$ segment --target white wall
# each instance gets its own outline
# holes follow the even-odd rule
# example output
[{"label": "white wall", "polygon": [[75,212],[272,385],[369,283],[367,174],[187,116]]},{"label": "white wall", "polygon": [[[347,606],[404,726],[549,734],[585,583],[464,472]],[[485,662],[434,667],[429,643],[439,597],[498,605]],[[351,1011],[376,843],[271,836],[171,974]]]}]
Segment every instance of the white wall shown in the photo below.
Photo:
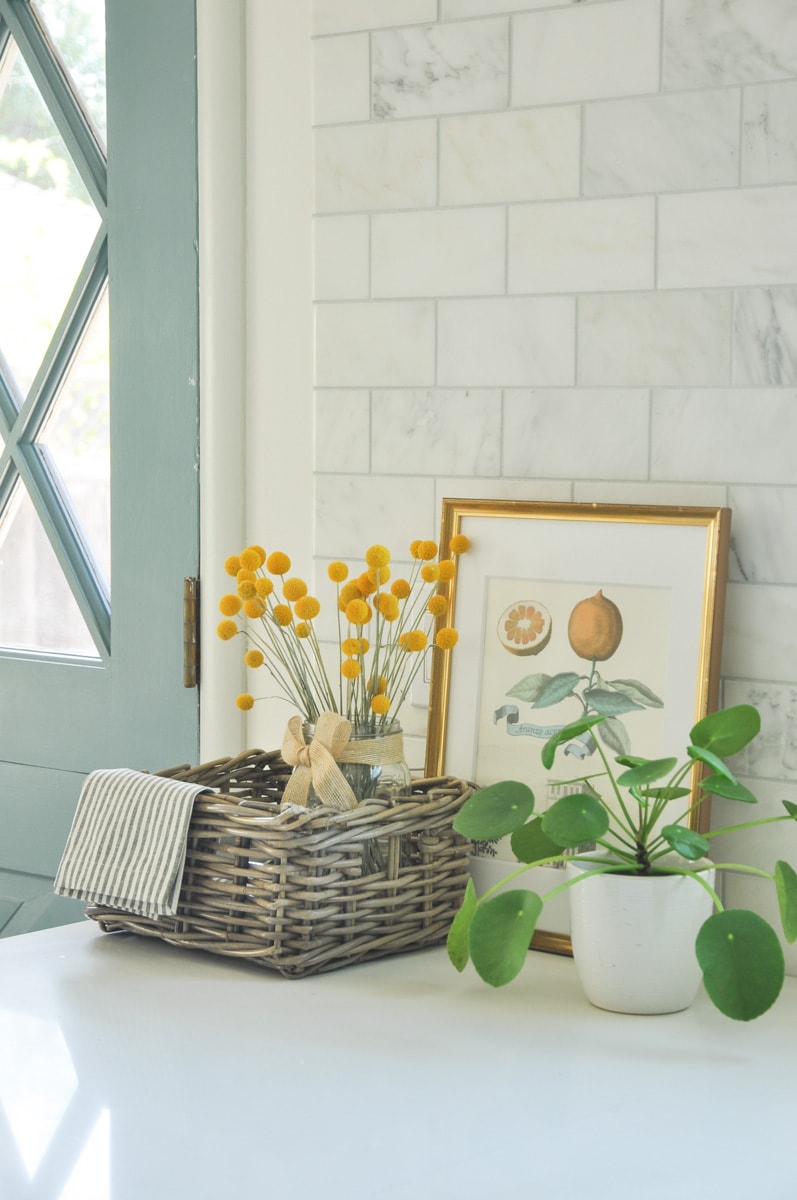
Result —
[{"label": "white wall", "polygon": [[[311,527],[316,565],[383,541],[397,552],[414,537],[435,536],[443,495],[730,505],[734,523],[722,670],[724,704],[751,700],[763,709],[764,735],[740,765],[767,813],[797,794],[797,11],[792,0],[319,0],[250,2],[247,6],[250,276],[249,389],[248,538],[260,542],[275,535],[292,553]],[[797,830],[778,825],[744,842],[744,857],[769,868],[777,855],[797,861]],[[275,302],[282,288],[299,334],[279,350],[285,382],[267,372]],[[314,245],[314,418],[308,410],[311,293],[304,250],[312,226]],[[729,901],[766,908],[761,885],[740,879],[729,886]],[[423,713],[405,710],[410,733],[423,734]],[[313,217],[307,192],[310,149],[314,157]],[[423,760],[420,736],[410,740],[413,766]],[[269,64],[279,73],[281,94],[267,84]],[[307,506],[312,455],[314,510]],[[278,490],[269,478],[277,454]],[[731,815],[715,804],[715,821]]]}]

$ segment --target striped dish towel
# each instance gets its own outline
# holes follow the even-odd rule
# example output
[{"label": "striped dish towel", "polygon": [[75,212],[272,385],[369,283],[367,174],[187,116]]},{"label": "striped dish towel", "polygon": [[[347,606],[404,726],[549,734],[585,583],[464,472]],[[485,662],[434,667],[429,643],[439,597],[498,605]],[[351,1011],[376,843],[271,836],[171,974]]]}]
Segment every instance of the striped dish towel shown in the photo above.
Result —
[{"label": "striped dish towel", "polygon": [[97,770],[88,775],[82,789],[72,825],[54,883],[55,893],[153,918],[175,914],[184,871],[188,829],[195,795],[212,789],[122,768]]}]

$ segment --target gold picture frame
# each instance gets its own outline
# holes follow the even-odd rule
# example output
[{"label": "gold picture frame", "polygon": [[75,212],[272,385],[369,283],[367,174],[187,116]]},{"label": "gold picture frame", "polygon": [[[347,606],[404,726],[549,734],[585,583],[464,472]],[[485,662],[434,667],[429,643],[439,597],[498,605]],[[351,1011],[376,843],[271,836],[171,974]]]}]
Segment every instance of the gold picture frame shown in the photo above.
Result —
[{"label": "gold picture frame", "polygon": [[[655,757],[680,752],[694,723],[717,706],[731,511],[727,508],[459,499],[442,500],[440,544],[443,557],[454,534],[466,534],[471,548],[457,560],[456,577],[445,586],[449,607],[445,622],[456,626],[460,638],[453,654],[436,655],[432,670],[425,770],[427,776],[453,775],[483,786],[504,778],[523,779],[541,800],[561,795],[568,782],[546,777],[538,751],[553,731],[580,718],[593,701],[613,710],[598,730],[615,751]],[[476,845],[471,861],[477,892],[500,881],[515,861],[506,843]],[[536,932],[532,947],[566,955],[571,952],[565,894],[545,906],[546,929]],[[582,759],[595,749],[573,745],[573,775],[588,773]],[[708,805],[703,804],[696,827],[707,829]],[[554,877],[534,882],[536,890],[549,891]],[[538,868],[550,877],[555,868]]]}]

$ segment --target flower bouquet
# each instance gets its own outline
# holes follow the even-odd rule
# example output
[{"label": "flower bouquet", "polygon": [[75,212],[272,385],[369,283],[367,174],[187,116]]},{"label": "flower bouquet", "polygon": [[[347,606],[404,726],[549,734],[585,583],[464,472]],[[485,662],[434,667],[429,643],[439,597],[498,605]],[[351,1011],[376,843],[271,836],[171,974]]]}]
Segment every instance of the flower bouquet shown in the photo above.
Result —
[{"label": "flower bouquet", "polygon": [[[315,799],[342,810],[383,793],[389,776],[394,791],[401,791],[410,781],[404,760],[398,714],[429,652],[448,653],[457,642],[457,631],[446,623],[449,608],[443,586],[455,576],[457,556],[468,549],[468,538],[458,534],[450,540],[447,557],[440,557],[436,542],[418,539],[410,544],[411,569],[408,576],[392,576],[390,551],[383,545],[371,545],[357,573],[341,560],[330,563],[327,574],[335,589],[337,643],[333,654],[326,656],[316,627],[322,606],[302,578],[291,574],[291,560],[286,553],[251,546],[225,561],[225,571],[236,580],[236,589],[222,596],[219,605],[223,618],[216,629],[222,640],[246,639],[245,665],[252,670],[266,669],[281,696],[299,712],[289,719],[281,753],[295,771],[285,802],[305,805]],[[250,691],[237,696],[237,705],[246,712],[258,701]]]}]

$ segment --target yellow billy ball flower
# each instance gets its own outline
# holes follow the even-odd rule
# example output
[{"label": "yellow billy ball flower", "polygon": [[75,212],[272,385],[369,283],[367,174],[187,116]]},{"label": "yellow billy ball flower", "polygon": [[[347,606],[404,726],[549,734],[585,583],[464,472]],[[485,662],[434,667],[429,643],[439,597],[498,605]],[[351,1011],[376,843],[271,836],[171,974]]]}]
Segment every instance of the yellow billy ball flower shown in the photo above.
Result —
[{"label": "yellow billy ball flower", "polygon": [[298,577],[294,577],[285,581],[283,585],[283,595],[286,600],[292,602],[298,600],[307,594],[308,589],[306,583]]},{"label": "yellow billy ball flower", "polygon": [[346,637],[341,644],[341,649],[344,654],[350,657],[359,656],[363,656],[368,652],[370,645],[368,639],[351,637]]},{"label": "yellow billy ball flower", "polygon": [[266,610],[266,605],[258,596],[244,601],[243,610],[246,616],[250,618],[255,619],[263,616]]},{"label": "yellow billy ball flower", "polygon": [[254,649],[249,649],[244,656],[244,661],[247,667],[254,668],[260,667],[264,661],[264,655],[260,650]]},{"label": "yellow billy ball flower", "polygon": [[439,561],[438,565],[439,575],[440,582],[447,582],[454,578],[456,571],[456,563],[451,559],[444,559]]},{"label": "yellow billy ball flower", "polygon": [[403,644],[405,649],[410,652],[419,652],[425,650],[428,643],[427,636],[425,632],[419,629],[415,629],[408,632]]},{"label": "yellow billy ball flower", "polygon": [[343,582],[348,576],[349,571],[347,566],[343,561],[336,560],[329,564],[327,571],[329,579],[333,582],[338,583]]},{"label": "yellow billy ball flower", "polygon": [[391,585],[391,593],[399,600],[405,599],[410,595],[411,589],[409,582],[403,578],[396,578]]},{"label": "yellow billy ball flower", "polygon": [[341,673],[346,679],[351,680],[358,678],[361,672],[361,667],[360,663],[350,658],[343,661],[341,665]]},{"label": "yellow billy ball flower", "polygon": [[242,579],[238,585],[238,596],[245,601],[251,599],[257,595],[256,580]]},{"label": "yellow billy ball flower", "polygon": [[387,582],[391,576],[391,572],[388,566],[380,567],[369,567],[367,573],[368,578],[377,586]]},{"label": "yellow billy ball flower", "polygon": [[371,619],[372,611],[369,605],[362,599],[353,599],[347,605],[345,611],[346,618],[350,623],[360,625],[366,624]]},{"label": "yellow billy ball flower", "polygon": [[247,711],[253,708],[255,702],[254,697],[250,694],[245,693],[239,695],[236,700],[237,707],[243,711]]},{"label": "yellow billy ball flower", "polygon": [[411,556],[414,560],[420,558],[420,548],[422,543],[420,539],[415,539],[410,543],[409,550]]},{"label": "yellow billy ball flower", "polygon": [[435,638],[435,643],[438,648],[445,650],[451,649],[458,642],[458,634],[456,630],[450,627],[446,627],[438,631]]},{"label": "yellow billy ball flower", "polygon": [[297,617],[304,621],[311,620],[319,614],[320,610],[320,602],[314,596],[305,595],[298,599],[294,606],[294,611]]},{"label": "yellow billy ball flower", "polygon": [[236,576],[241,567],[241,563],[238,556],[230,556],[225,560],[224,567],[226,573],[234,577]]},{"label": "yellow billy ball flower", "polygon": [[239,570],[236,577],[239,583],[245,580],[250,581],[255,581],[256,577],[255,572],[250,569],[241,567]]},{"label": "yellow billy ball flower", "polygon": [[445,616],[448,606],[446,598],[441,595],[437,594],[430,597],[427,605],[427,609],[432,616],[437,617]]},{"label": "yellow billy ball flower", "polygon": [[368,566],[374,568],[386,567],[390,561],[390,554],[388,549],[382,545],[377,544],[372,546],[366,551],[365,560]]},{"label": "yellow billy ball flower", "polygon": [[296,638],[303,639],[310,637],[312,631],[310,626],[307,622],[301,621],[295,627]]},{"label": "yellow billy ball flower", "polygon": [[240,597],[230,594],[222,596],[219,602],[219,609],[222,614],[229,617],[236,615],[240,611],[241,605]]},{"label": "yellow billy ball flower", "polygon": [[399,603],[397,598],[391,593],[380,593],[377,600],[377,606],[380,613],[386,621],[393,621],[397,619],[399,615]]},{"label": "yellow billy ball flower", "polygon": [[420,574],[424,581],[428,583],[436,583],[439,578],[439,568],[436,563],[428,562],[420,569]]},{"label": "yellow billy ball flower", "polygon": [[419,551],[417,557],[424,561],[430,561],[436,557],[438,550],[437,544],[431,540],[425,540],[420,542]]},{"label": "yellow billy ball flower", "polygon": [[238,627],[235,621],[229,619],[221,621],[217,627],[217,635],[223,640],[229,640],[238,633]]},{"label": "yellow billy ball flower", "polygon": [[258,597],[265,598],[273,592],[274,588],[273,582],[268,577],[260,577],[255,580],[255,586]]},{"label": "yellow billy ball flower", "polygon": [[381,695],[386,693],[387,689],[387,678],[381,674],[375,677],[373,675],[370,679],[368,684],[369,688],[374,695]]},{"label": "yellow billy ball flower", "polygon": [[378,715],[383,715],[387,713],[391,705],[391,700],[386,694],[378,694],[372,698],[370,705],[371,711]]},{"label": "yellow billy ball flower", "polygon": [[377,589],[377,584],[371,577],[369,572],[363,572],[357,579],[357,586],[361,596],[371,596]]},{"label": "yellow billy ball flower", "polygon": [[293,615],[289,606],[285,604],[278,604],[274,606],[273,614],[276,621],[279,625],[284,627],[291,625],[293,620]]},{"label": "yellow billy ball flower", "polygon": [[284,575],[290,570],[291,562],[290,558],[286,554],[276,551],[267,556],[266,563],[266,569],[273,575]]},{"label": "yellow billy ball flower", "polygon": [[361,598],[361,593],[356,580],[352,580],[344,584],[339,593],[338,606],[341,611],[345,612],[348,603],[352,600]]},{"label": "yellow billy ball flower", "polygon": [[449,544],[450,552],[454,555],[459,555],[467,552],[470,547],[470,540],[465,534],[457,534],[452,537]]},{"label": "yellow billy ball flower", "polygon": [[254,570],[262,566],[265,556],[261,557],[261,553],[259,548],[249,547],[240,554],[240,562],[242,567]]}]

